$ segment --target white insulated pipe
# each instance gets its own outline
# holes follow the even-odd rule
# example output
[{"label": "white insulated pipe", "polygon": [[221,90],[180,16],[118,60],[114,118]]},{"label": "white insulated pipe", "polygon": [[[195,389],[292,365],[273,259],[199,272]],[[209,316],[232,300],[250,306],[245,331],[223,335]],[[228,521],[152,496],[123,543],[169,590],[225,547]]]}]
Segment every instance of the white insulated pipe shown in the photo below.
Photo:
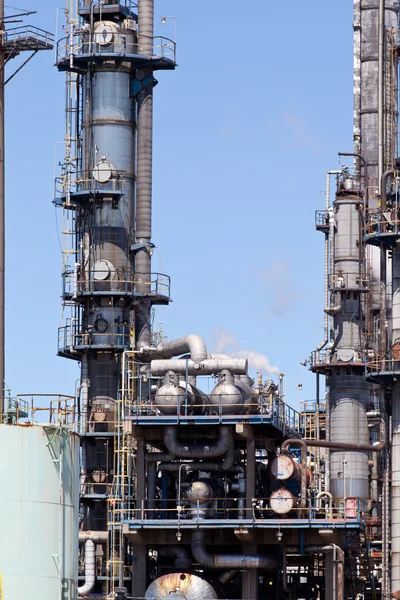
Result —
[{"label": "white insulated pipe", "polygon": [[158,358],[168,359],[177,356],[189,353],[192,360],[196,362],[200,362],[203,361],[209,357],[205,341],[199,336],[195,334],[190,334],[172,341],[159,344],[156,348],[155,352]]},{"label": "white insulated pipe", "polygon": [[234,375],[246,375],[248,371],[248,363],[247,359],[235,359],[207,359],[200,362],[196,362],[190,359],[162,360],[155,360],[151,361],[151,372],[153,376],[163,376],[169,371],[183,375],[187,374],[196,376],[217,374],[223,370],[227,370]]},{"label": "white insulated pipe", "polygon": [[[329,308],[329,290],[328,286],[329,270],[329,238],[331,233],[325,233],[324,250],[324,308],[325,306],[324,315],[324,339],[317,347],[317,360],[319,351],[325,347],[329,340],[329,324],[330,320],[329,313],[325,311]],[[340,171],[334,170],[329,170],[326,175],[325,198],[325,206],[326,214],[329,215],[329,223],[331,220],[331,214],[329,213],[330,205],[330,181],[331,175],[340,174]]]},{"label": "white insulated pipe", "polygon": [[89,538],[85,543],[85,581],[84,585],[78,587],[78,597],[84,597],[91,593],[94,587],[95,583],[95,546],[94,542]]}]

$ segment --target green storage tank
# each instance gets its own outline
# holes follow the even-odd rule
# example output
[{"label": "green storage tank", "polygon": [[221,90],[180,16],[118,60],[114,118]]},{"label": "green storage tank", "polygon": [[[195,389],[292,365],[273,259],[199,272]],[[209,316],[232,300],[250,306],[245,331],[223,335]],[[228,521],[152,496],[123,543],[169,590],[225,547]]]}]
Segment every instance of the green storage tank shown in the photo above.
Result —
[{"label": "green storage tank", "polygon": [[77,595],[79,502],[79,436],[68,427],[36,424],[16,425],[0,424],[0,519],[1,523],[0,546],[0,599],[7,600],[75,600]]}]

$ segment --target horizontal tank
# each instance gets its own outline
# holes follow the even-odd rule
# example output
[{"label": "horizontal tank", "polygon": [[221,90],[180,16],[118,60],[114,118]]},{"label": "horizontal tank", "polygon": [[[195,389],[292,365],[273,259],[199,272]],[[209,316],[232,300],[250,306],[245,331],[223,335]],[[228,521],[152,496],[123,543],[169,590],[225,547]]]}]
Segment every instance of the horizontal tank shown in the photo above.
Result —
[{"label": "horizontal tank", "polygon": [[79,475],[79,436],[66,427],[39,425],[10,425],[0,424],[0,482],[0,513],[2,517],[0,544],[0,572],[3,588],[1,597],[7,600],[58,600],[76,600],[78,565]]}]

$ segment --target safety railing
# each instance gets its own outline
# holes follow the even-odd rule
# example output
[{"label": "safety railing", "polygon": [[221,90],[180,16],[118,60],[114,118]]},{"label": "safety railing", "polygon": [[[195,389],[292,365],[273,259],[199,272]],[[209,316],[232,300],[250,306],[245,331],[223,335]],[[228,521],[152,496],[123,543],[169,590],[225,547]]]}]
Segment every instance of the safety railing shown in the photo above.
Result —
[{"label": "safety railing", "polygon": [[[102,0],[79,0],[78,8],[80,9],[91,8],[91,4],[95,10],[98,6],[101,10],[105,6],[112,5],[112,3]],[[118,0],[118,4],[122,6],[131,10],[138,7],[138,3],[133,0]]]},{"label": "safety railing", "polygon": [[80,492],[80,496],[111,496],[113,489],[113,476],[102,472],[93,472],[85,476],[85,480],[81,483]]},{"label": "safety railing", "polygon": [[79,324],[77,320],[71,319],[71,322],[59,328],[58,333],[58,351],[62,354],[72,354],[91,347],[110,347],[124,349],[130,347],[132,341],[133,331],[131,327],[125,323],[108,323],[106,319],[99,314],[94,324],[87,326],[85,331],[83,325]]},{"label": "safety railing", "polygon": [[368,209],[366,213],[365,226],[365,231],[366,235],[381,234],[396,234],[400,233],[400,210],[397,208],[393,209],[388,207],[386,210],[380,209]]},{"label": "safety railing", "polygon": [[315,213],[315,224],[316,230],[327,232],[329,231],[329,212],[326,210],[316,210]]},{"label": "safety railing", "polygon": [[[301,414],[304,413],[315,413],[317,410],[317,401],[315,400],[305,400],[300,402],[301,406]],[[320,401],[319,404],[319,411],[324,413],[326,409],[326,405],[325,401]]]},{"label": "safety railing", "polygon": [[43,423],[55,425],[62,425],[74,427],[76,422],[75,416],[75,397],[61,394],[22,394],[14,398],[5,398],[4,407],[4,411],[2,421],[11,424],[19,424],[24,422],[35,423]]},{"label": "safety railing", "polygon": [[330,506],[318,507],[312,502],[308,500],[306,508],[300,508],[298,499],[292,495],[286,507],[283,503],[279,506],[279,512],[274,511],[271,505],[273,497],[248,498],[236,496],[221,498],[209,498],[191,503],[187,500],[184,489],[181,489],[181,495],[179,499],[130,499],[110,498],[109,502],[113,509],[114,519],[118,522],[133,522],[143,524],[147,521],[169,521],[181,523],[197,520],[240,521],[259,521],[280,519],[289,521],[305,519],[310,520],[336,522],[340,521],[349,522],[357,522],[365,525],[367,508],[366,503],[358,498],[335,499]]},{"label": "safety railing", "polygon": [[[151,273],[150,281],[140,281],[134,278],[127,272],[123,278],[120,272],[113,273],[107,266],[105,271],[93,270],[77,275],[73,268],[67,268],[62,275],[62,296],[68,298],[74,298],[78,296],[88,294],[92,295],[97,293],[115,295],[121,294],[144,295],[152,297],[161,296],[170,299],[170,289],[171,281],[168,275],[161,273]],[[138,292],[139,286],[145,290]]]},{"label": "safety railing", "polygon": [[369,286],[369,280],[366,276],[362,276],[358,273],[345,273],[341,271],[337,273],[330,273],[328,276],[328,288],[332,291],[337,291],[349,289],[359,289],[367,291]]},{"label": "safety railing", "polygon": [[54,41],[54,35],[40,28],[29,25],[17,27],[12,29],[8,29],[2,33],[2,43],[7,46],[15,44],[16,48],[23,46],[34,49],[38,46],[52,48]]},{"label": "safety railing", "polygon": [[[80,31],[75,33],[72,37],[67,36],[59,40],[56,47],[56,62],[68,62],[80,56],[85,57],[89,57],[94,56],[107,58],[108,55],[115,55],[129,59],[133,59],[146,61],[165,60],[172,64],[176,64],[176,44],[172,39],[161,36],[150,37],[142,35],[132,35],[132,42],[129,37],[119,33],[113,34],[110,43],[105,43],[103,33],[93,34],[92,37],[89,33]],[[148,45],[150,39],[152,48],[150,57],[142,53],[141,46]]]},{"label": "safety railing", "polygon": [[182,388],[177,395],[139,395],[133,398],[126,396],[124,400],[125,410],[125,418],[139,422],[149,418],[161,423],[172,418],[178,423],[192,421],[214,421],[216,416],[220,422],[232,420],[234,421],[241,417],[245,420],[257,417],[257,421],[271,423],[286,433],[294,433],[298,434],[301,430],[300,421],[300,414],[280,399],[275,399],[271,402],[271,396],[257,395],[237,403],[237,396],[232,394],[232,402],[226,394],[219,396],[213,395],[212,399],[207,397],[194,397]]},{"label": "safety railing", "polygon": [[324,366],[328,365],[331,361],[331,354],[329,351],[325,350],[317,351],[318,350],[311,352],[310,359],[310,366],[311,368],[315,367]]},{"label": "safety railing", "polygon": [[385,358],[375,357],[377,358],[367,360],[366,364],[366,368],[368,372],[377,372],[375,373],[384,372],[391,372],[400,371],[400,358],[396,360],[392,358]]},{"label": "safety railing", "polygon": [[94,195],[100,192],[105,192],[109,191],[115,193],[123,193],[123,185],[125,181],[123,173],[119,171],[114,171],[110,173],[110,177],[107,181],[101,182],[96,179],[91,171],[74,171],[63,174],[55,179],[54,188],[54,199],[63,198],[67,199],[68,191],[70,195],[69,200],[73,202],[73,194],[88,192]]}]

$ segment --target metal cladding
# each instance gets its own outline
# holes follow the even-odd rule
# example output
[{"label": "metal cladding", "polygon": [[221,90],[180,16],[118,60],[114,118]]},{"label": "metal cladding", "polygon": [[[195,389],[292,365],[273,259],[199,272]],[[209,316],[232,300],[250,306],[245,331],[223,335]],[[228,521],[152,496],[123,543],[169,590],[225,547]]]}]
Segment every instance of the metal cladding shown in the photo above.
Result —
[{"label": "metal cladding", "polygon": [[[53,600],[60,597],[60,573],[62,573],[62,585],[74,598],[77,587],[78,565],[79,476],[79,436],[67,428],[43,425],[17,425],[13,426],[0,424],[0,475],[2,483],[0,487],[1,532],[0,541],[0,567],[4,598],[29,598],[33,600]],[[60,557],[60,562],[54,557]]]},{"label": "metal cladding", "polygon": [[153,581],[147,590],[145,596],[145,600],[171,600],[174,598],[181,600],[217,600],[218,597],[213,587],[204,579],[196,575],[192,574],[178,572],[162,576]]},{"label": "metal cladding", "polygon": [[[360,76],[361,92],[359,96],[355,94],[355,123],[360,122],[360,131],[359,150],[368,165],[368,177],[376,181],[374,186],[378,187],[378,153],[379,149],[378,128],[378,102],[379,88],[378,84],[379,74],[378,64],[379,60],[379,49],[378,45],[379,35],[378,27],[379,23],[379,8],[380,0],[356,0],[355,7],[359,4],[360,24],[360,50],[355,54],[360,56]],[[399,4],[397,0],[384,0],[384,21],[386,29],[398,31],[398,20]],[[376,204],[377,206],[377,195],[374,194]]]},{"label": "metal cladding", "polygon": [[[333,307],[327,310],[333,317],[333,340],[330,359],[332,369],[329,382],[330,390],[330,432],[331,440],[337,442],[347,442],[350,430],[353,439],[357,443],[368,443],[368,427],[365,413],[369,402],[369,386],[365,383],[360,328],[363,318],[361,296],[368,287],[365,273],[360,262],[361,228],[360,198],[358,194],[349,194],[346,188],[354,186],[353,181],[344,177],[341,186],[333,204],[334,227],[331,249],[333,271],[330,275],[329,282]],[[367,454],[332,451],[330,460],[331,488],[334,497],[343,497],[344,461],[348,463],[348,470],[354,480],[354,494],[366,500],[369,496],[369,471]],[[350,392],[355,394],[349,398]]]},{"label": "metal cladding", "polygon": [[180,359],[182,360],[151,360],[151,373],[155,376],[163,376],[169,371],[185,375],[185,374],[198,376],[199,375],[212,375],[227,369],[230,373],[240,375],[246,375],[248,370],[248,363],[247,359],[208,359],[201,362],[196,362],[192,360]]},{"label": "metal cladding", "polygon": [[[368,453],[363,452],[331,451],[331,491],[334,497],[343,498],[350,497],[369,498],[369,476]],[[357,440],[357,443],[368,444],[369,440],[368,426],[365,408],[362,404],[350,398],[342,398],[334,407],[331,414],[331,442],[345,442],[349,440]]]}]

